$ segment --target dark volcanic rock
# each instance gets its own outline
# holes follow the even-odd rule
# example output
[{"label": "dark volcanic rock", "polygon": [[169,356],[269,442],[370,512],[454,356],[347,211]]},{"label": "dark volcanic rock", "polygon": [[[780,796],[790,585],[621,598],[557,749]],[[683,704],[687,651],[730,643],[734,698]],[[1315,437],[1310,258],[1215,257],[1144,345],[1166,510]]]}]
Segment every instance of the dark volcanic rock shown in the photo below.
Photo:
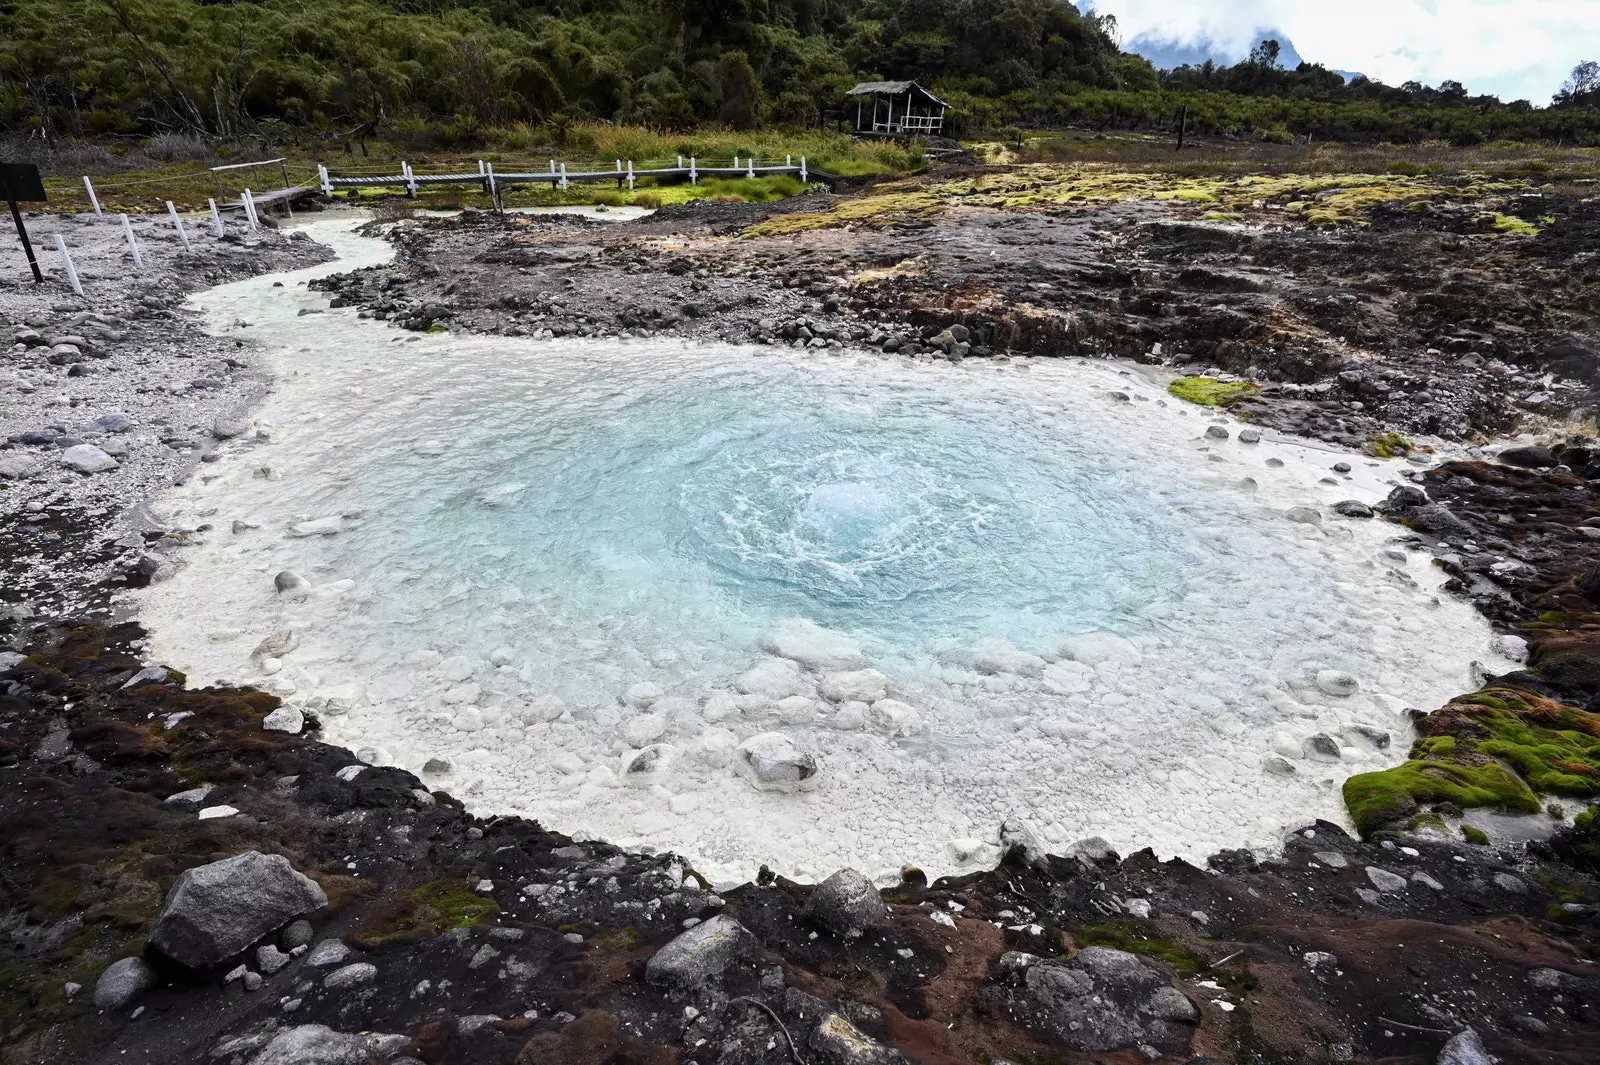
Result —
[{"label": "dark volcanic rock", "polygon": [[1145,1044],[1163,1047],[1188,1046],[1188,1026],[1199,1020],[1199,1011],[1167,979],[1138,956],[1118,950],[1090,946],[1065,961],[1010,951],[996,963],[997,984],[992,992],[1021,1025],[1048,1033],[1075,1050],[1095,1052],[1109,1051]]},{"label": "dark volcanic rock", "polygon": [[174,885],[150,932],[149,946],[171,959],[194,970],[211,967],[241,952],[262,937],[302,915],[327,905],[327,896],[315,882],[293,869],[285,857],[251,851],[185,871]]}]

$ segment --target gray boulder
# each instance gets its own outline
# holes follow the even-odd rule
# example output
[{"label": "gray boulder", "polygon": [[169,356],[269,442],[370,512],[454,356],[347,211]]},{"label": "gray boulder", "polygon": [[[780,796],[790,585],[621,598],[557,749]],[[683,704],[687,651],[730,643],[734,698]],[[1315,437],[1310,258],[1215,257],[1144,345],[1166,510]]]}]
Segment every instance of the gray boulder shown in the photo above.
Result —
[{"label": "gray boulder", "polygon": [[279,1033],[258,1053],[250,1061],[250,1065],[365,1065],[370,1056],[367,1041],[359,1036],[335,1031],[324,1025],[312,1024],[293,1027]]},{"label": "gray boulder", "polygon": [[108,471],[118,467],[118,463],[102,449],[90,444],[78,444],[64,450],[61,455],[61,463],[80,472],[90,474]]},{"label": "gray boulder", "polygon": [[836,872],[817,885],[806,904],[804,912],[839,934],[853,938],[861,935],[866,929],[882,922],[887,914],[887,908],[877,889],[867,877],[853,869],[846,868]]},{"label": "gray boulder", "polygon": [[148,944],[170,959],[192,969],[205,969],[239,953],[263,936],[278,929],[295,918],[327,905],[327,897],[315,882],[292,868],[285,857],[252,851],[185,871],[177,880],[151,930]]},{"label": "gray boulder", "polygon": [[143,958],[136,956],[116,961],[102,973],[96,984],[93,997],[96,1008],[106,1011],[114,1011],[125,1007],[141,992],[155,985],[157,976]]},{"label": "gray boulder", "polygon": [[1488,1053],[1475,1029],[1467,1028],[1451,1038],[1443,1047],[1437,1059],[1437,1065],[1493,1065],[1494,1060]]},{"label": "gray boulder", "polygon": [[1559,462],[1549,448],[1534,445],[1530,446],[1515,446],[1501,451],[1496,457],[1500,463],[1527,468],[1546,468],[1556,466]]},{"label": "gray boulder", "polygon": [[1190,1035],[1185,1026],[1199,1020],[1198,1009],[1161,974],[1133,953],[1090,946],[1067,960],[1049,959],[1013,952],[1005,953],[994,967],[996,982],[984,993],[1004,1006],[1020,1025],[1048,1034],[1079,1052],[1106,1052],[1143,1044],[1172,1048],[1186,1046]]},{"label": "gray boulder", "polygon": [[733,918],[719,914],[679,935],[656,952],[646,964],[645,975],[647,982],[659,987],[682,988],[697,987],[719,976],[737,958],[754,952],[757,946],[754,936]]}]

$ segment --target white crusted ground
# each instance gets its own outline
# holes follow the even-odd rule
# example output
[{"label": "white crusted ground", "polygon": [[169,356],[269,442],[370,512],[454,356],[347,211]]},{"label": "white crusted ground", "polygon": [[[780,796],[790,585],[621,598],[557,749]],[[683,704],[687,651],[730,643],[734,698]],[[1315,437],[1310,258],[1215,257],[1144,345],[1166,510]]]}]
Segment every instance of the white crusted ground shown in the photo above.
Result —
[{"label": "white crusted ground", "polygon": [[[1197,859],[1228,846],[1276,847],[1286,827],[1315,816],[1343,819],[1337,786],[1348,774],[1397,762],[1411,740],[1404,709],[1435,706],[1470,683],[1470,660],[1492,662],[1489,630],[1467,605],[1436,594],[1436,571],[1392,542],[1396,526],[1335,515],[1333,501],[1381,498],[1402,467],[1274,437],[1244,444],[1234,423],[1172,400],[1133,370],[1112,364],[1029,360],[949,366],[867,355],[819,356],[671,343],[417,336],[327,306],[299,274],[227,285],[200,298],[215,328],[269,342],[278,381],[252,433],[223,445],[228,455],[161,501],[171,523],[209,525],[178,574],[143,597],[155,654],[201,681],[261,683],[321,717],[330,739],[415,771],[483,811],[525,813],[565,832],[681,852],[714,881],[745,879],[761,864],[803,879],[849,864],[885,876],[910,861],[937,875],[992,863],[1002,820],[1019,816],[1054,846],[1088,835]],[[310,226],[356,262],[385,254],[340,222]],[[274,590],[282,570],[302,579],[288,594]]]}]

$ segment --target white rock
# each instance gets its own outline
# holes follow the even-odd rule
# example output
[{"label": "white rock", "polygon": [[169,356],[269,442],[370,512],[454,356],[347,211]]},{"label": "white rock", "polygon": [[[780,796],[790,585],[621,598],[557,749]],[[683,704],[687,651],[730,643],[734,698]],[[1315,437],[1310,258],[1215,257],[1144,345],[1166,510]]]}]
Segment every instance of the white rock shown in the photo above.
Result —
[{"label": "white rock", "polygon": [[467,707],[456,712],[451,719],[452,726],[458,731],[465,733],[475,733],[483,729],[484,723],[481,712],[474,707]]},{"label": "white rock", "polygon": [[462,655],[447,657],[439,664],[439,670],[446,680],[455,683],[464,682],[472,678],[476,671],[476,665],[472,658]]},{"label": "white rock", "polygon": [[296,735],[301,732],[304,726],[304,716],[301,710],[290,706],[281,706],[268,714],[263,720],[262,724],[263,730],[278,731]]},{"label": "white rock", "polygon": [[725,692],[716,692],[707,698],[701,712],[703,717],[707,722],[716,723],[738,715],[740,711],[738,702],[732,694]]},{"label": "white rock", "polygon": [[824,628],[806,619],[791,619],[780,624],[767,639],[766,648],[770,653],[819,669],[853,669],[866,665],[866,657],[858,643],[846,635]]},{"label": "white rock", "polygon": [[1115,634],[1095,632],[1071,637],[1063,643],[1061,650],[1063,656],[1092,667],[1103,663],[1124,664],[1136,664],[1142,661],[1142,654],[1129,640]]},{"label": "white rock", "polygon": [[796,663],[784,658],[772,658],[764,661],[738,678],[734,686],[739,692],[773,701],[810,692],[811,686]]},{"label": "white rock", "polygon": [[625,695],[625,701],[631,706],[642,709],[648,708],[663,696],[662,690],[657,686],[647,682],[641,682],[633,685],[628,689]]},{"label": "white rock", "polygon": [[1303,524],[1320,525],[1323,517],[1317,509],[1307,506],[1295,506],[1290,508],[1285,512],[1285,516],[1289,521]]},{"label": "white rock", "polygon": [[781,732],[766,732],[752,737],[738,746],[735,763],[743,775],[758,789],[789,792],[812,789],[817,784],[818,765],[815,757],[799,748],[791,738]]},{"label": "white rock", "polygon": [[1523,637],[1508,634],[1496,637],[1493,644],[1496,652],[1502,656],[1517,662],[1526,662],[1528,655],[1528,643]]},{"label": "white rock", "polygon": [[60,454],[62,464],[80,472],[91,474],[108,471],[118,467],[118,462],[100,448],[89,444],[79,444],[68,448]]},{"label": "white rock", "polygon": [[549,722],[558,720],[566,710],[564,702],[557,696],[547,694],[525,698],[522,716],[526,722]]},{"label": "white rock", "polygon": [[1042,684],[1046,691],[1058,695],[1069,695],[1088,691],[1092,685],[1093,670],[1082,662],[1068,660],[1051,664],[1044,667],[1041,674]]},{"label": "white rock", "polygon": [[890,699],[880,699],[872,704],[866,715],[866,725],[874,731],[882,733],[892,738],[898,736],[908,736],[914,733],[920,725],[920,715],[915,708],[901,701]]},{"label": "white rock", "polygon": [[667,720],[663,715],[651,713],[639,715],[629,719],[623,726],[623,734],[628,743],[635,748],[644,748],[664,734],[667,729]]},{"label": "white rock", "polygon": [[857,701],[848,701],[840,704],[835,714],[829,719],[828,724],[833,728],[846,731],[855,731],[865,728],[870,708],[868,703]]},{"label": "white rock", "polygon": [[675,752],[669,744],[654,744],[624,755],[621,760],[618,776],[626,783],[635,784],[645,784],[654,783],[665,771],[672,762]]},{"label": "white rock", "polygon": [[1316,674],[1315,681],[1317,687],[1326,694],[1341,697],[1352,695],[1360,688],[1356,678],[1345,672],[1333,669],[1322,669]]},{"label": "white rock", "polygon": [[812,722],[818,714],[818,702],[808,696],[798,695],[779,700],[773,709],[780,720],[786,724],[800,724]]},{"label": "white rock", "polygon": [[693,760],[703,764],[718,768],[726,767],[731,763],[739,744],[736,734],[729,730],[718,727],[707,727],[696,740],[689,753]]},{"label": "white rock", "polygon": [[343,520],[339,515],[330,516],[291,523],[288,527],[288,533],[291,537],[304,538],[335,535],[342,531],[343,525]]},{"label": "white rock", "polygon": [[834,672],[824,675],[819,689],[823,697],[834,703],[853,701],[872,702],[886,696],[888,679],[882,672],[874,669]]},{"label": "white rock", "polygon": [[1303,742],[1285,731],[1276,731],[1271,738],[1271,747],[1274,752],[1287,759],[1298,759],[1304,756]]},{"label": "white rock", "polygon": [[991,639],[979,642],[974,654],[973,665],[978,672],[986,674],[1013,674],[1027,676],[1039,676],[1046,664],[1042,657],[1021,651],[1006,640]]},{"label": "white rock", "polygon": [[202,808],[198,813],[198,819],[204,820],[230,817],[239,814],[239,810],[231,806],[225,805]]}]

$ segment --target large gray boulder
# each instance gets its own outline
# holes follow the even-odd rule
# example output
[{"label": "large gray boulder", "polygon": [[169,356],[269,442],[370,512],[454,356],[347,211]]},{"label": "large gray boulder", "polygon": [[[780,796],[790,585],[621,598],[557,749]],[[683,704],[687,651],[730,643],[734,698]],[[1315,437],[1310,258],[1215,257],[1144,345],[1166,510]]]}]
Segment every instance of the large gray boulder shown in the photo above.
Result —
[{"label": "large gray boulder", "polygon": [[1002,956],[992,970],[997,982],[985,993],[1005,1006],[1018,1024],[1050,1035],[1073,1049],[1090,1053],[1107,1052],[1145,1043],[1167,1048],[1186,1047],[1190,1036],[1184,1026],[1200,1019],[1196,1007],[1162,975],[1135,954],[1090,946],[1067,960],[1048,959],[1011,951]]},{"label": "large gray boulder", "polygon": [[852,938],[859,936],[868,928],[883,922],[887,914],[887,908],[878,890],[866,876],[856,870],[847,868],[836,872],[817,885],[806,904],[806,913],[839,934]]},{"label": "large gray boulder", "polygon": [[719,914],[679,935],[656,952],[646,964],[645,975],[646,981],[658,987],[685,989],[699,986],[719,976],[737,958],[754,952],[757,946],[754,936],[733,918]]},{"label": "large gray boulder", "polygon": [[365,1065],[370,1057],[368,1042],[359,1036],[335,1031],[324,1025],[310,1024],[287,1029],[279,1033],[250,1061],[250,1065]]},{"label": "large gray boulder", "polygon": [[96,984],[93,997],[96,1008],[106,1011],[114,1011],[125,1007],[141,992],[155,985],[157,976],[143,958],[135,956],[121,959],[109,966],[101,975]]},{"label": "large gray boulder", "polygon": [[280,928],[296,918],[327,905],[326,895],[314,881],[293,869],[285,857],[252,851],[185,871],[171,889],[149,935],[149,946],[190,969],[207,969],[239,953],[265,935]]},{"label": "large gray boulder", "polygon": [[1493,1065],[1494,1059],[1490,1056],[1479,1035],[1470,1027],[1454,1035],[1443,1047],[1437,1059],[1437,1065]]}]

